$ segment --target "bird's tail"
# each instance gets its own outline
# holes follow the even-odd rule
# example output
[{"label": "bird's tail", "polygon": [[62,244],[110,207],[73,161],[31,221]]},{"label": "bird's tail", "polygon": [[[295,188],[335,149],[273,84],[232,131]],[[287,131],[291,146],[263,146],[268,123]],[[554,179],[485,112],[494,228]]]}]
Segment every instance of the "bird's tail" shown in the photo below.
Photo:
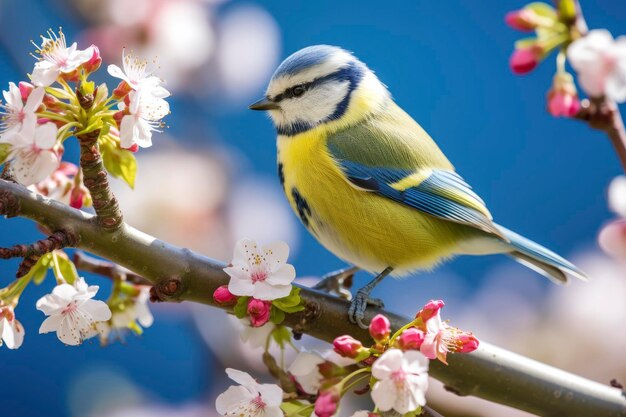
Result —
[{"label": "bird's tail", "polygon": [[583,272],[570,262],[553,252],[542,246],[499,225],[495,225],[501,232],[503,236],[509,240],[508,244],[513,251],[506,253],[517,261],[541,274],[558,284],[563,284],[567,283],[567,276],[570,275],[586,281],[587,277]]}]

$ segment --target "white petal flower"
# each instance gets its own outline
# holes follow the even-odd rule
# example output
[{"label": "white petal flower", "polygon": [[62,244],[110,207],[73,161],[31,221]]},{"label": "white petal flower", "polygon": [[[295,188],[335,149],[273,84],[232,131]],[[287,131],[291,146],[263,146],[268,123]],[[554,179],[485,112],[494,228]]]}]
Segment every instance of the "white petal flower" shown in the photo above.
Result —
[{"label": "white petal flower", "polygon": [[[136,144],[143,148],[152,146],[152,131],[157,131],[161,124],[160,120],[169,113],[169,104],[161,98],[154,97],[142,89],[129,93],[130,103],[127,109],[129,114],[124,115],[120,124],[120,139],[122,148],[129,148]],[[120,103],[120,110],[126,110],[124,103]]]},{"label": "white petal flower", "polygon": [[316,394],[320,387],[323,377],[319,370],[319,365],[325,362],[325,359],[318,353],[314,351],[309,352],[302,350],[296,357],[288,369],[289,372],[293,375],[303,391],[309,394]]},{"label": "white petal flower", "polygon": [[283,397],[283,391],[279,386],[272,384],[259,384],[247,373],[230,368],[226,368],[226,372],[231,379],[241,385],[230,387],[216,399],[216,410],[221,416],[272,417],[282,417],[283,413],[280,407]]},{"label": "white petal flower", "polygon": [[250,320],[248,319],[238,321],[243,325],[243,329],[239,333],[241,341],[248,344],[253,348],[261,347],[265,347],[269,336],[276,327],[272,322],[268,322],[262,326],[258,327],[254,327],[250,325]]},{"label": "white petal flower", "polygon": [[426,404],[425,395],[428,385],[428,377],[427,373],[429,362],[427,358],[418,351],[412,350],[405,352],[398,349],[389,349],[375,361],[372,367],[372,376],[378,380],[374,385],[371,395],[374,402],[381,411],[387,411],[394,410],[401,414],[405,414],[414,411],[419,407]]},{"label": "white petal flower", "polygon": [[85,50],[78,50],[76,42],[67,48],[65,36],[61,31],[58,35],[50,30],[48,33],[49,38],[43,37],[41,46],[37,52],[41,55],[40,61],[36,63],[33,71],[31,77],[32,82],[37,86],[46,87],[51,85],[62,74],[66,74],[71,73],[90,60],[93,54],[93,47],[90,47]]},{"label": "white petal flower", "polygon": [[583,90],[591,97],[599,97],[605,95],[609,98],[618,102],[626,102],[626,37],[622,36],[615,40],[607,30],[601,29],[591,31],[585,36],[572,43],[568,48],[568,58],[572,66],[578,74],[578,79]]},{"label": "white petal flower", "polygon": [[624,218],[626,218],[626,176],[619,176],[614,179],[611,183],[609,187],[608,195],[609,205],[612,211]]},{"label": "white petal flower", "polygon": [[5,102],[2,106],[2,123],[0,126],[1,135],[0,142],[5,143],[11,143],[17,133],[23,130],[30,131],[34,130],[37,120],[36,110],[38,109],[42,102],[45,92],[44,88],[35,88],[29,95],[25,103],[23,102],[21,93],[18,86],[11,82],[8,91],[3,91],[3,95]]},{"label": "white petal flower", "polygon": [[39,333],[57,332],[58,339],[69,345],[78,345],[85,340],[98,334],[95,325],[99,322],[108,321],[111,317],[111,312],[107,304],[102,301],[92,299],[98,291],[99,286],[88,286],[83,278],[78,278],[74,285],[64,284],[57,285],[51,293],[39,299],[36,304],[37,308],[48,316],[39,329]]},{"label": "white petal flower", "polygon": [[9,157],[12,161],[12,168],[17,181],[24,185],[28,186],[41,181],[54,172],[60,166],[60,157],[55,148],[58,129],[54,123],[46,123],[42,125],[38,125],[32,129],[25,128],[14,136]]},{"label": "white petal flower", "polygon": [[291,265],[286,263],[290,249],[285,242],[277,242],[261,247],[253,240],[243,239],[235,244],[232,266],[223,269],[231,278],[229,284],[229,291],[233,294],[240,296],[250,296],[263,300],[273,300],[287,296],[291,292],[292,282],[295,278],[295,268]]},{"label": "white petal flower", "polygon": [[163,99],[169,97],[171,93],[162,86],[164,80],[152,75],[152,69],[148,67],[147,61],[138,59],[130,54],[126,54],[124,49],[122,60],[123,66],[123,70],[116,65],[110,64],[107,69],[110,75],[123,80],[134,90],[142,89],[146,94],[155,98],[159,98]]},{"label": "white petal flower", "polygon": [[14,311],[12,307],[4,306],[6,307],[0,307],[0,347],[3,343],[10,349],[18,349],[22,344],[25,332],[23,327],[19,321],[15,317]]}]

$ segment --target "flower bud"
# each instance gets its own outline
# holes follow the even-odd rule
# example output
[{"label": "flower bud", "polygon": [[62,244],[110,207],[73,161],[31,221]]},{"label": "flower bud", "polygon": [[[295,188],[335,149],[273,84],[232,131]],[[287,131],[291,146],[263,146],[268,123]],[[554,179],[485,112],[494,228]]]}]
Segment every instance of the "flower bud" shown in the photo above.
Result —
[{"label": "flower bud", "polygon": [[19,82],[18,86],[21,96],[22,100],[25,102],[28,98],[30,94],[33,90],[35,87],[31,84],[27,82]]},{"label": "flower bud", "polygon": [[102,61],[98,47],[94,45],[91,45],[92,51],[93,51],[92,56],[89,61],[88,61],[82,65],[86,73],[92,73],[98,70],[101,65]]},{"label": "flower bud", "polygon": [[252,298],[249,302],[248,305],[247,311],[250,317],[250,322],[253,327],[260,327],[269,321],[270,317],[271,307],[271,301],[265,301]]},{"label": "flower bud", "polygon": [[477,338],[471,333],[462,333],[456,337],[456,347],[455,352],[463,353],[467,353],[475,351],[479,347],[479,342]]},{"label": "flower bud", "polygon": [[522,75],[531,72],[538,64],[542,57],[543,49],[537,45],[533,45],[528,47],[519,48],[514,51],[509,61],[510,67],[515,74]]},{"label": "flower bud", "polygon": [[439,311],[445,304],[442,300],[431,300],[417,313],[416,318],[421,318],[423,323],[425,323],[432,317],[437,315]]},{"label": "flower bud", "polygon": [[222,305],[234,305],[237,301],[237,297],[230,292],[227,285],[222,285],[215,290],[213,294],[213,298],[216,303]]},{"label": "flower bud", "polygon": [[550,114],[556,117],[572,117],[576,115],[580,108],[580,103],[578,99],[577,91],[571,74],[567,73],[556,74],[553,81],[553,86],[548,93],[547,98],[547,107]]},{"label": "flower bud", "polygon": [[338,404],[340,400],[338,393],[331,389],[330,391],[321,392],[316,401],[314,407],[315,415],[319,417],[331,417],[337,412]]},{"label": "flower bud", "polygon": [[49,109],[53,111],[62,109],[61,108],[62,102],[55,97],[50,94],[44,94],[44,96],[42,102],[48,110]]},{"label": "flower bud", "polygon": [[353,359],[358,357],[360,352],[364,350],[363,346],[361,342],[348,335],[343,335],[345,336],[340,336],[334,339],[333,344],[334,351],[344,357],[351,358]]},{"label": "flower bud", "polygon": [[399,348],[404,351],[409,350],[419,350],[424,340],[425,336],[424,332],[414,327],[412,327],[403,331],[401,335],[398,337],[397,342]]},{"label": "flower bud", "polygon": [[377,314],[372,320],[369,326],[369,332],[371,336],[376,342],[380,342],[388,338],[390,334],[390,323],[388,319],[382,314]]},{"label": "flower bud", "polygon": [[533,31],[537,27],[538,21],[538,15],[531,9],[525,8],[518,10],[512,11],[506,14],[505,19],[506,24],[512,28],[518,30],[528,32]]},{"label": "flower bud", "polygon": [[73,208],[79,209],[83,206],[86,194],[86,190],[79,186],[73,188],[70,195],[70,206]]}]

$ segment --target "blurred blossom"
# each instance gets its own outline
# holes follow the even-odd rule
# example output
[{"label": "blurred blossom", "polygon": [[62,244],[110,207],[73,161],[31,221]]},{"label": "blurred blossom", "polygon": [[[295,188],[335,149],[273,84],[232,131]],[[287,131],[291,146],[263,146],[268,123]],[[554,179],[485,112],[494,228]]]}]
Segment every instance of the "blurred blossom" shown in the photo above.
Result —
[{"label": "blurred blossom", "polygon": [[167,80],[169,89],[176,92],[182,91],[196,95],[206,95],[210,92],[218,93],[221,99],[248,100],[265,82],[277,62],[279,51],[279,33],[274,19],[260,7],[251,5],[230,7],[225,13],[219,13],[219,7],[223,0],[103,0],[74,0],[75,7],[94,24],[83,33],[87,41],[98,45],[107,60],[115,59],[119,50],[124,46],[145,57],[158,57],[160,76]]},{"label": "blurred blossom", "polygon": [[610,209],[622,217],[626,219],[626,176],[617,176],[611,183],[609,187],[608,197]]},{"label": "blurred blossom", "polygon": [[611,182],[608,193],[609,206],[612,211],[622,217],[622,219],[614,221],[603,227],[598,238],[599,244],[606,253],[617,258],[626,259],[626,177],[620,175]]}]

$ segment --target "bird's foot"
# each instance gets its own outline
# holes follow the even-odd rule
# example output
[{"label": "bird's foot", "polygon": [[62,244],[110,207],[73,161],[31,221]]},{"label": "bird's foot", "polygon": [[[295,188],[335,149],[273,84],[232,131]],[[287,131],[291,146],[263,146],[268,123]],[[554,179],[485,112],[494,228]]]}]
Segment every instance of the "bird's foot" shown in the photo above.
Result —
[{"label": "bird's foot", "polygon": [[377,298],[371,298],[368,291],[361,289],[356,294],[350,305],[348,313],[349,319],[351,323],[356,324],[363,329],[367,329],[368,325],[364,322],[365,312],[368,306],[372,306],[378,308],[383,308],[384,304],[382,300]]},{"label": "bird's foot", "polygon": [[337,294],[338,296],[347,300],[351,300],[352,296],[350,291],[353,281],[354,274],[358,271],[358,267],[349,267],[329,273],[323,276],[320,282],[319,282],[312,287],[313,289],[320,290],[325,292]]}]

